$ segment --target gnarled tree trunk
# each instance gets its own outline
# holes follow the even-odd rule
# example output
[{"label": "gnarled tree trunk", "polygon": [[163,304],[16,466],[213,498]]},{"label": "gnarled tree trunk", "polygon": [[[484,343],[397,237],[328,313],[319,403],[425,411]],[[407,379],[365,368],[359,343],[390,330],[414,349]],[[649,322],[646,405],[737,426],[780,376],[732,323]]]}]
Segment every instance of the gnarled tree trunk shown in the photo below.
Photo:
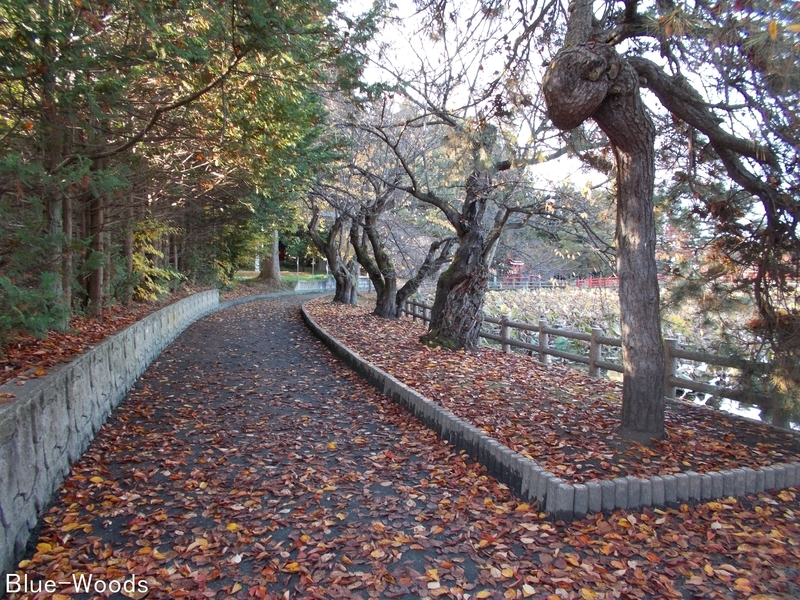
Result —
[{"label": "gnarled tree trunk", "polygon": [[[362,212],[363,223],[353,222],[351,226],[350,241],[355,251],[358,262],[366,271],[376,291],[376,306],[372,314],[384,318],[396,318],[398,314],[395,301],[397,290],[397,284],[396,273],[392,259],[388,254],[377,231],[377,215],[369,207]],[[373,250],[371,256],[367,246]]]},{"label": "gnarled tree trunk", "polygon": [[451,254],[453,246],[457,244],[457,238],[447,238],[432,243],[422,264],[414,275],[398,290],[395,298],[396,312],[400,316],[402,307],[407,298],[408,298],[418,291],[423,281],[438,272],[440,268],[452,260]]},{"label": "gnarled tree trunk", "polygon": [[653,207],[654,175],[654,126],[641,101],[637,74],[628,62],[610,45],[591,41],[592,0],[576,0],[573,4],[565,45],[548,67],[543,89],[549,115],[556,126],[564,130],[576,127],[591,117],[608,136],[614,151],[617,169],[617,217],[616,236],[624,378],[621,435],[643,442],[664,437],[664,353],[660,330],[659,293],[655,255],[656,234]]},{"label": "gnarled tree trunk", "polygon": [[357,305],[357,272],[353,275],[352,261],[345,263],[341,256],[343,242],[341,235],[345,227],[349,222],[349,218],[341,214],[337,215],[326,240],[321,237],[318,231],[320,216],[320,211],[314,208],[312,219],[308,226],[308,231],[312,242],[325,256],[336,284],[333,302],[346,304]]},{"label": "gnarled tree trunk", "polygon": [[491,192],[491,179],[487,173],[475,171],[467,179],[465,200],[458,219],[454,224],[459,240],[459,246],[450,265],[439,277],[428,333],[422,338],[423,342],[448,348],[473,350],[478,346],[483,314],[482,309],[486,290],[488,286],[488,266],[485,260],[487,253],[494,241],[482,224],[487,202]]}]

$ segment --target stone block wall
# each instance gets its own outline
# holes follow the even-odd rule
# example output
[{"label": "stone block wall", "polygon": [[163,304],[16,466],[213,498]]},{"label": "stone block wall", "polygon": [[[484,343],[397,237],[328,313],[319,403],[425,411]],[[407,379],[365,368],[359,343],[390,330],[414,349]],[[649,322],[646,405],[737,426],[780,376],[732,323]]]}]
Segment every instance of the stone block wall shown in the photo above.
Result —
[{"label": "stone block wall", "polygon": [[47,507],[73,463],[79,459],[112,410],[120,403],[137,379],[166,346],[194,321],[219,308],[219,292],[215,290],[193,295],[164,308],[100,343],[96,347],[67,364],[54,369],[47,376],[26,380],[22,386],[16,379],[0,387],[0,391],[14,396],[10,398],[0,396],[0,462],[0,574],[12,572],[23,554],[31,532],[36,526],[40,511]]}]

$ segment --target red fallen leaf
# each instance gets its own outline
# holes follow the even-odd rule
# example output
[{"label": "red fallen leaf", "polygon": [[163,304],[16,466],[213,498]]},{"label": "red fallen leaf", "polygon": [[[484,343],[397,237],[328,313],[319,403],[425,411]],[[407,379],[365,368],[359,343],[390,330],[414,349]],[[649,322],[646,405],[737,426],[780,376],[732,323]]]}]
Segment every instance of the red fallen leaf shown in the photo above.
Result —
[{"label": "red fallen leaf", "polygon": [[660,557],[655,554],[651,552],[647,552],[644,556],[649,561],[654,563],[658,563],[661,561]]}]

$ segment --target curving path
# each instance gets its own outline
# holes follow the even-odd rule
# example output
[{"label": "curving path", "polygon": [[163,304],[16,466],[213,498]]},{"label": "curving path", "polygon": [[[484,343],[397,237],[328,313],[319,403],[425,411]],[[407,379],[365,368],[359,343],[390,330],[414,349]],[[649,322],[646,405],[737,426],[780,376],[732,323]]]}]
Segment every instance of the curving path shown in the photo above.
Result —
[{"label": "curving path", "polygon": [[[681,546],[642,536],[625,542],[626,555],[599,556],[604,539],[588,539],[579,526],[547,523],[535,509],[516,500],[480,466],[452,449],[412,417],[343,368],[302,324],[298,308],[307,297],[289,297],[241,305],[214,314],[192,325],[155,361],[105,426],[63,486],[57,501],[45,516],[36,554],[18,572],[21,577],[56,582],[63,597],[88,598],[98,594],[77,594],[69,582],[79,574],[98,591],[128,586],[128,597],[169,598],[548,598],[658,597],[675,597],[673,578],[664,573],[671,549]],[[624,577],[597,567],[597,558],[623,565],[636,558]],[[706,597],[739,597],[724,585]],[[12,598],[36,598],[33,592],[12,594]],[[659,560],[647,563],[647,551]]]}]

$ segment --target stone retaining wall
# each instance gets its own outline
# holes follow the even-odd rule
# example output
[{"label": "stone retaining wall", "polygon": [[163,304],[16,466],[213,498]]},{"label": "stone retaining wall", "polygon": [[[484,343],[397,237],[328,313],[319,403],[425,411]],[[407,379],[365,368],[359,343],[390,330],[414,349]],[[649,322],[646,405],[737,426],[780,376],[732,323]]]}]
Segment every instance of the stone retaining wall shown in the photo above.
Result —
[{"label": "stone retaining wall", "polygon": [[194,321],[220,307],[218,290],[193,295],[164,308],[100,343],[96,347],[67,364],[53,369],[47,376],[26,380],[22,386],[17,379],[0,387],[0,391],[14,396],[0,398],[0,429],[0,574],[11,572],[23,554],[31,532],[36,526],[40,511],[47,506],[74,462],[82,455],[109,414],[122,400],[137,379],[166,346]]}]

